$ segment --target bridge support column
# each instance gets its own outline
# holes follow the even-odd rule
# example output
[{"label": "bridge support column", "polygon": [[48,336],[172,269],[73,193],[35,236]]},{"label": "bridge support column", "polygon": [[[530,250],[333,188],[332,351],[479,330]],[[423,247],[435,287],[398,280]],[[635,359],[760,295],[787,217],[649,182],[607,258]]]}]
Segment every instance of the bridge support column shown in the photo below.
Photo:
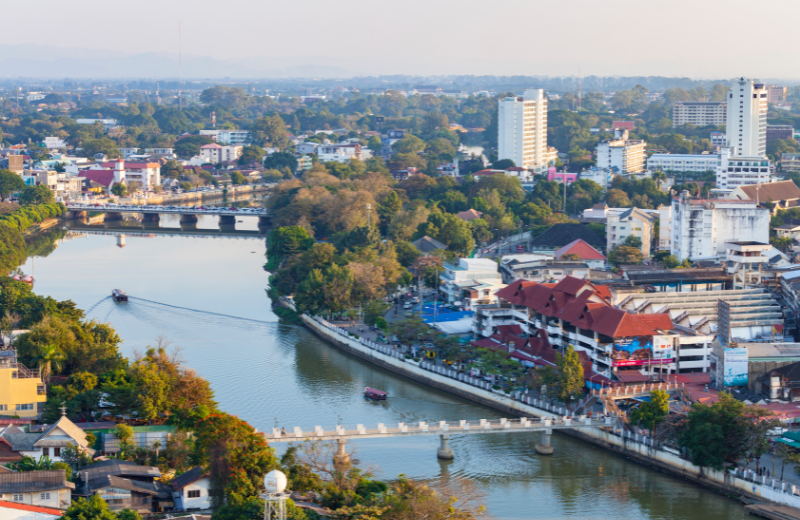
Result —
[{"label": "bridge support column", "polygon": [[535,449],[538,454],[545,455],[553,455],[553,448],[551,445],[550,441],[552,433],[552,429],[546,429],[543,431],[542,442],[535,444]]},{"label": "bridge support column", "polygon": [[67,219],[84,219],[88,217],[88,215],[87,211],[83,211],[71,210],[64,213],[64,218]]},{"label": "bridge support column", "polygon": [[195,224],[199,221],[198,220],[197,216],[193,214],[182,214],[180,218],[180,224]]},{"label": "bridge support column", "polygon": [[450,460],[454,459],[454,453],[449,446],[449,434],[440,434],[441,442],[440,446],[437,450],[437,458],[445,460]]},{"label": "bridge support column", "polygon": [[267,216],[259,216],[258,219],[258,227],[261,228],[265,228],[269,226],[270,224],[270,218]]},{"label": "bridge support column", "polygon": [[235,226],[236,221],[236,217],[231,215],[220,215],[219,218],[219,224],[220,228],[223,226],[229,226],[227,227]]},{"label": "bridge support column", "polygon": [[346,440],[341,438],[337,440],[337,444],[336,453],[333,457],[334,466],[336,470],[342,472],[346,472],[350,467],[350,459],[349,455],[346,450]]},{"label": "bridge support column", "polygon": [[122,213],[118,212],[106,212],[104,215],[104,221],[114,221],[123,220],[123,218]]},{"label": "bridge support column", "polygon": [[142,222],[145,223],[154,223],[152,222],[158,223],[160,220],[160,215],[157,213],[143,213],[142,216]]}]

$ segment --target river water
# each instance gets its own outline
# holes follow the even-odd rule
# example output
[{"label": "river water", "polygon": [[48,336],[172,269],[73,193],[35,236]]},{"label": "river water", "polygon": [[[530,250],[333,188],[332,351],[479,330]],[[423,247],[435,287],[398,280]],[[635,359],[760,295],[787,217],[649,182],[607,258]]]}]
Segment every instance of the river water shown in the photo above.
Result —
[{"label": "river water", "polygon": [[[210,381],[222,409],[246,420],[263,432],[277,425],[284,428],[344,425],[492,418],[502,417],[498,412],[399,377],[339,351],[301,328],[279,324],[265,292],[269,274],[263,270],[265,246],[264,240],[175,236],[126,236],[125,247],[118,247],[115,235],[72,234],[45,258],[29,258],[22,271],[35,274],[35,292],[74,301],[93,318],[111,323],[123,339],[123,352],[128,355],[154,344],[160,335],[179,347],[187,364]],[[538,456],[533,449],[540,436],[490,434],[455,437],[450,441],[456,460],[445,462],[436,459],[437,437],[413,437],[365,440],[351,443],[362,466],[376,468],[381,478],[390,479],[401,473],[416,479],[470,478],[486,493],[488,512],[501,519],[582,519],[593,518],[730,520],[748,517],[738,502],[639,465],[601,449],[563,435],[553,434],[554,456]],[[365,400],[360,393],[368,385],[389,391],[389,401],[378,403]],[[121,288],[133,298],[127,303],[115,304],[108,296],[112,288]],[[215,228],[216,218],[201,216],[197,228]],[[255,218],[245,216],[236,227],[256,229]],[[177,216],[164,216],[161,227],[178,227]]]}]

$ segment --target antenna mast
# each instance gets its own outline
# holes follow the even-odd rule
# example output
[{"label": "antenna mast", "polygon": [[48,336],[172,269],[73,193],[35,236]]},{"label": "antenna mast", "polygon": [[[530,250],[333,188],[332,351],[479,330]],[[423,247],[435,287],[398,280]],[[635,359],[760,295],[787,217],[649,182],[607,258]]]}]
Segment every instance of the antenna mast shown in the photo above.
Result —
[{"label": "antenna mast", "polygon": [[182,58],[181,35],[181,21],[179,21],[179,97],[179,110],[183,111],[182,110]]}]

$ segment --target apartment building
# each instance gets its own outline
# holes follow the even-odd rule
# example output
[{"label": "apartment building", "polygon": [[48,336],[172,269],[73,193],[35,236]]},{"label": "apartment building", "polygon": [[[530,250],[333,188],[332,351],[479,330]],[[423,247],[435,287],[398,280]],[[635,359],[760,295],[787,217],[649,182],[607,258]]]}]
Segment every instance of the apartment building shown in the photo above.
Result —
[{"label": "apartment building", "polygon": [[767,88],[767,97],[768,103],[773,104],[784,102],[788,93],[788,88],[784,86],[769,85]]},{"label": "apartment building", "polygon": [[510,159],[517,166],[540,173],[544,172],[550,164],[547,143],[547,119],[548,101],[543,89],[526,89],[523,96],[507,97],[499,102],[498,111],[498,159]]},{"label": "apartment building", "polygon": [[243,152],[243,146],[239,145],[227,145],[223,146],[216,143],[210,143],[200,147],[200,156],[203,162],[214,164],[217,164],[230,161],[237,161]]},{"label": "apartment building", "polygon": [[216,129],[212,130],[200,130],[198,135],[204,135],[212,138],[216,142],[224,145],[243,146],[249,143],[250,132],[246,130],[219,130]]},{"label": "apartment building", "polygon": [[772,125],[768,124],[766,131],[766,143],[768,146],[770,142],[777,140],[786,140],[794,138],[795,131],[793,125]]},{"label": "apartment building", "polygon": [[16,350],[11,349],[0,351],[0,415],[17,416],[24,418],[37,418],[39,413],[43,411],[43,406],[46,399],[45,385],[38,370],[28,368],[17,361]]},{"label": "apartment building", "polygon": [[628,138],[628,130],[625,129],[621,130],[617,129],[615,132],[615,139],[611,140],[602,141],[597,144],[597,165],[598,169],[609,169],[621,174],[633,173],[640,172],[645,170],[645,156],[646,142],[643,140],[632,140]]},{"label": "apartment building", "polygon": [[695,126],[722,126],[726,124],[727,110],[727,102],[675,102],[673,108],[673,127],[678,127],[687,124],[691,124]]},{"label": "apartment building", "polygon": [[654,225],[659,219],[659,212],[646,212],[636,208],[631,208],[621,213],[614,213],[610,212],[607,217],[606,231],[607,241],[607,250],[610,251],[615,247],[624,244],[625,240],[630,236],[638,237],[642,242],[641,251],[645,257],[651,256],[651,246]]},{"label": "apartment building", "polygon": [[800,172],[800,153],[782,153],[780,161],[782,171],[787,172]]},{"label": "apartment building", "polygon": [[741,78],[735,82],[728,94],[726,130],[728,141],[728,147],[735,148],[734,155],[751,157],[755,156],[762,157],[766,155],[767,110],[768,109],[767,90],[764,84],[757,83],[749,79]]},{"label": "apartment building", "polygon": [[362,159],[362,154],[361,145],[357,143],[346,143],[342,144],[325,144],[318,147],[316,152],[320,162],[340,162],[345,163],[353,159]]},{"label": "apartment building", "polygon": [[440,290],[444,295],[445,300],[449,303],[460,303],[467,309],[472,309],[474,305],[496,302],[496,292],[506,286],[503,282],[502,277],[498,270],[498,264],[491,259],[479,259],[459,258],[456,263],[446,262],[442,265],[444,269],[440,278]]},{"label": "apartment building", "polygon": [[727,137],[725,133],[717,131],[711,132],[709,138],[713,147],[716,149],[726,147],[727,145]]},{"label": "apartment building", "polygon": [[720,159],[716,174],[716,187],[722,189],[734,189],[739,186],[756,184],[769,182],[773,168],[772,164],[766,156],[753,156],[731,155],[732,148],[726,148],[721,150],[719,155]]},{"label": "apartment building", "polygon": [[103,167],[121,171],[122,173],[117,175],[121,178],[123,178],[128,182],[134,181],[140,183],[143,189],[150,190],[161,184],[160,173],[161,164],[158,162],[139,162],[118,160],[109,162],[102,163]]},{"label": "apartment building", "polygon": [[653,154],[647,160],[647,170],[651,171],[674,172],[716,172],[721,163],[721,158],[720,154]]},{"label": "apartment building", "polygon": [[[714,199],[710,200],[689,197],[688,192],[683,191],[672,203],[670,227],[672,232],[670,253],[682,261],[686,259],[694,260],[722,258],[726,255],[725,243],[733,241],[751,241],[769,243],[769,231],[770,209],[759,207],[755,200]],[[663,220],[660,225],[665,226]]]}]

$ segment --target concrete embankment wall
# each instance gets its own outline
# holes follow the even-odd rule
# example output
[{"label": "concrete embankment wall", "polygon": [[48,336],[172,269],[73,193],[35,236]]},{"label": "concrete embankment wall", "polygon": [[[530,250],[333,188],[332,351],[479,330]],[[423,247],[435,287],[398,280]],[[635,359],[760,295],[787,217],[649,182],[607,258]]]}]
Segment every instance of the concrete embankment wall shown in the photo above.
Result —
[{"label": "concrete embankment wall", "polygon": [[[743,495],[756,500],[767,501],[800,508],[800,489],[772,478],[756,477],[745,478],[731,471],[717,471],[699,467],[671,452],[651,446],[646,438],[611,428],[583,428],[559,432],[610,450],[644,464],[722,492]],[[539,417],[555,417],[556,413],[520,401],[493,391],[480,388],[452,378],[423,369],[415,363],[393,356],[390,348],[379,347],[385,352],[370,347],[357,338],[342,333],[342,329],[304,315],[300,318],[313,333],[349,353],[376,365],[426,385],[433,387],[514,416]]]}]

